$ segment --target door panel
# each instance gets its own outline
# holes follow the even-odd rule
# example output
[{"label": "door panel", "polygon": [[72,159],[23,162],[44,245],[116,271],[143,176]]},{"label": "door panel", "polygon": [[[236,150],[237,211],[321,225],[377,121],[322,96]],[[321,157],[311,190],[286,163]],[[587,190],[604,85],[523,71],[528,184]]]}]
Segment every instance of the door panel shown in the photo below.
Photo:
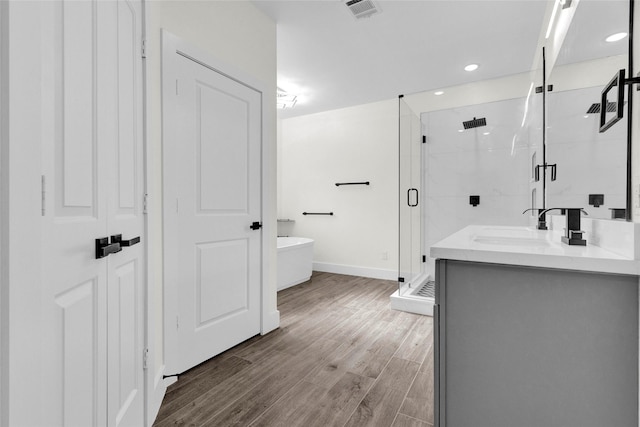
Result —
[{"label": "door panel", "polygon": [[[62,110],[61,160],[65,166],[61,170],[63,183],[61,195],[62,207],[89,208],[93,206],[95,191],[95,133],[94,106],[95,74],[94,57],[95,24],[94,15],[97,7],[94,1],[72,2],[61,3],[62,15],[60,25],[62,39],[59,48],[62,52],[62,91],[60,100],[63,106]],[[65,209],[70,215],[72,210]],[[78,215],[77,208],[73,214]]]},{"label": "door panel", "polygon": [[61,370],[62,376],[62,396],[63,406],[62,418],[68,426],[90,426],[95,424],[95,417],[98,412],[95,391],[97,379],[100,374],[96,361],[96,351],[99,347],[96,331],[98,317],[97,308],[98,299],[96,289],[98,283],[96,279],[87,281],[64,292],[55,298],[60,323],[58,327],[59,334],[57,340],[63,343],[62,350]]},{"label": "door panel", "polygon": [[[208,214],[230,212],[246,213],[248,208],[248,144],[249,104],[244,100],[198,81],[196,81],[196,106],[198,159],[198,187],[200,214]],[[210,185],[215,182],[219,185]]]},{"label": "door panel", "polygon": [[[205,327],[215,322],[222,321],[238,313],[245,312],[249,309],[248,298],[249,292],[248,273],[248,242],[246,238],[241,240],[210,243],[203,243],[196,245],[198,253],[197,266],[198,271],[196,287],[197,291],[196,298],[196,306],[198,310],[196,330]],[[229,288],[228,283],[236,283],[233,287]]]},{"label": "door panel", "polygon": [[162,101],[172,104],[165,107],[174,113],[169,119],[172,132],[165,135],[165,244],[166,280],[176,292],[176,313],[167,309],[165,320],[169,335],[176,338],[166,340],[167,374],[180,373],[220,353],[260,332],[261,260],[261,231],[249,229],[252,222],[261,220],[261,93],[191,59],[175,53],[177,76],[175,96]]},{"label": "door panel", "polygon": [[110,278],[108,323],[109,329],[109,425],[117,426],[124,425],[142,425],[142,406],[143,396],[142,367],[140,361],[142,356],[140,344],[141,340],[140,315],[140,266],[137,260],[128,260],[114,268]]},{"label": "door panel", "polygon": [[118,183],[117,189],[118,193],[116,215],[131,214],[140,214],[135,210],[141,199],[135,195],[140,195],[141,152],[139,149],[141,145],[140,128],[141,113],[139,110],[141,90],[140,85],[140,68],[139,43],[140,39],[139,14],[134,3],[127,1],[120,1],[118,5],[118,81],[119,85],[118,96],[118,150],[117,159],[118,169],[117,173]]}]

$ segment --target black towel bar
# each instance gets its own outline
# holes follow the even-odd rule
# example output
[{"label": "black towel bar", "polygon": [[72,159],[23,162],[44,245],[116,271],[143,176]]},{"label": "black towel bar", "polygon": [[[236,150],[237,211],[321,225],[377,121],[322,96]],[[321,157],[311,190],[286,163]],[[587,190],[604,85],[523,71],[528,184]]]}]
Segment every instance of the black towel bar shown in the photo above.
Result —
[{"label": "black towel bar", "polygon": [[323,213],[317,213],[307,212],[303,212],[303,215],[329,215],[333,216],[334,215],[333,212]]},{"label": "black towel bar", "polygon": [[335,183],[336,186],[349,185],[370,185],[370,182],[368,181],[366,182],[355,182],[339,183]]}]

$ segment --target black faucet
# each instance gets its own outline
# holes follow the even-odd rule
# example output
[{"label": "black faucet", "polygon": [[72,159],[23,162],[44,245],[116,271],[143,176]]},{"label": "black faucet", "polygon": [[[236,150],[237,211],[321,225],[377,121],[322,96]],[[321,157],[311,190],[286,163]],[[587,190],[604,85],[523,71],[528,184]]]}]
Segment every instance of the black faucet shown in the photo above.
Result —
[{"label": "black faucet", "polygon": [[523,211],[522,214],[524,214],[529,211],[538,211],[538,220],[537,229],[540,230],[547,230],[546,221],[546,212],[547,210],[540,208],[530,208]]},{"label": "black faucet", "polygon": [[588,216],[588,213],[581,208],[549,208],[541,211],[539,215],[541,216],[552,210],[560,210],[562,215],[566,215],[566,222],[565,235],[561,237],[562,242],[569,245],[575,245],[586,246],[586,241],[583,237],[583,232],[580,227],[581,212]]}]

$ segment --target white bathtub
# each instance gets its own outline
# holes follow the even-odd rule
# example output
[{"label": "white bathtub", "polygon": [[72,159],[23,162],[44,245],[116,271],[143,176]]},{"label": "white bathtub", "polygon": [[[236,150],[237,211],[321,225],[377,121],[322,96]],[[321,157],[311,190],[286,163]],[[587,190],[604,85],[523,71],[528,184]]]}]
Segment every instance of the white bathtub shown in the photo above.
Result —
[{"label": "white bathtub", "polygon": [[310,279],[312,272],[313,248],[314,240],[308,238],[296,237],[277,237],[277,289],[280,290],[293,286],[306,281]]}]

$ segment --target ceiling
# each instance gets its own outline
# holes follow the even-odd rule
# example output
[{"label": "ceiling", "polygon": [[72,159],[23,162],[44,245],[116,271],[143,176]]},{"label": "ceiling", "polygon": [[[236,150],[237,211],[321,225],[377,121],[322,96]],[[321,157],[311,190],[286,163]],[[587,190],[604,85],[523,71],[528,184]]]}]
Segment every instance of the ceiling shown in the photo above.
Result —
[{"label": "ceiling", "polygon": [[[393,98],[402,95],[529,71],[532,66],[548,2],[541,0],[375,0],[382,12],[368,18],[356,19],[342,0],[308,0],[286,1],[254,0],[254,4],[277,23],[278,87],[298,96],[295,108],[279,110],[279,117],[286,118]],[[481,66],[474,72],[463,71],[465,65],[475,62]]]}]

